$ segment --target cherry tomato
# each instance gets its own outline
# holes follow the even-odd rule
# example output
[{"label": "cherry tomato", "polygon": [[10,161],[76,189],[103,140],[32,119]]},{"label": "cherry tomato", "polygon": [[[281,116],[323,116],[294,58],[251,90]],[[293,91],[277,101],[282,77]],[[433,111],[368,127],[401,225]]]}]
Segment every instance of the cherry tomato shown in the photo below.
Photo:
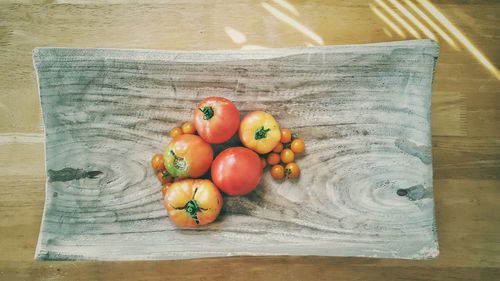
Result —
[{"label": "cherry tomato", "polygon": [[291,141],[291,139],[292,133],[290,129],[284,128],[285,129],[281,129],[281,140],[280,138],[281,143],[287,143]]},{"label": "cherry tomato", "polygon": [[262,169],[263,169],[267,166],[267,162],[266,159],[262,158],[261,157]]},{"label": "cherry tomato", "polygon": [[183,132],[181,128],[175,127],[177,128],[173,128],[170,132],[170,136],[173,138],[174,138],[178,136],[183,134]]},{"label": "cherry tomato", "polygon": [[303,140],[299,138],[295,138],[297,139],[293,140],[290,146],[291,150],[295,153],[303,153],[305,150],[305,144]]},{"label": "cherry tomato", "polygon": [[162,154],[156,154],[152,157],[151,164],[154,170],[159,171],[161,171],[165,169],[164,163],[163,156]]},{"label": "cherry tomato", "polygon": [[285,168],[285,173],[287,177],[291,179],[296,178],[300,175],[300,169],[298,165],[296,163],[292,162],[290,163],[288,163]]},{"label": "cherry tomato", "polygon": [[186,134],[195,134],[196,132],[196,130],[194,124],[191,122],[185,122],[182,126],[181,128],[183,133]]},{"label": "cherry tomato", "polygon": [[173,139],[167,146],[164,153],[164,161],[166,169],[169,174],[176,178],[188,178],[186,177],[196,178],[201,176],[207,172],[213,160],[213,152],[212,147],[197,135],[187,134],[183,134]]},{"label": "cherry tomato", "polygon": [[271,175],[274,179],[279,180],[283,179],[285,175],[285,170],[283,166],[281,165],[273,165],[271,169]]},{"label": "cherry tomato", "polygon": [[194,125],[199,135],[207,142],[211,144],[220,144],[230,139],[238,130],[240,122],[240,113],[234,104],[227,99],[220,97],[209,97],[200,102],[197,106],[197,109],[194,114]]},{"label": "cherry tomato", "polygon": [[167,171],[160,171],[157,173],[157,177],[161,184],[163,185],[169,183],[171,183],[173,181],[172,176],[169,175]]},{"label": "cherry tomato", "polygon": [[243,145],[261,154],[266,154],[273,150],[279,142],[281,137],[279,126],[273,116],[268,113],[261,111],[255,111],[247,114],[241,122],[239,134],[240,139]]},{"label": "cherry tomato", "polygon": [[260,181],[262,176],[262,166],[260,158],[255,152],[247,148],[241,147],[233,147],[225,150],[220,153],[213,162],[211,170],[212,179],[216,186],[220,188],[225,193],[232,196],[247,194],[256,188]]},{"label": "cherry tomato", "polygon": [[221,194],[218,189],[210,180],[203,179],[186,179],[181,181],[173,183],[168,188],[164,200],[164,205],[168,213],[169,217],[177,226],[184,227],[194,227],[207,224],[213,222],[219,214],[223,204],[223,200]]},{"label": "cherry tomato", "polygon": [[294,159],[295,154],[294,153],[291,149],[287,148],[285,149],[283,149],[280,154],[281,160],[282,162],[287,164],[288,163],[292,162]]},{"label": "cherry tomato", "polygon": [[267,161],[269,165],[275,165],[279,163],[280,161],[280,155],[276,153],[270,153],[267,158]]},{"label": "cherry tomato", "polygon": [[171,184],[172,183],[167,183],[163,185],[161,189],[162,195],[165,196],[168,189]]},{"label": "cherry tomato", "polygon": [[284,147],[282,143],[280,143],[282,142],[278,143],[274,149],[272,151],[276,153],[280,153],[283,149]]}]

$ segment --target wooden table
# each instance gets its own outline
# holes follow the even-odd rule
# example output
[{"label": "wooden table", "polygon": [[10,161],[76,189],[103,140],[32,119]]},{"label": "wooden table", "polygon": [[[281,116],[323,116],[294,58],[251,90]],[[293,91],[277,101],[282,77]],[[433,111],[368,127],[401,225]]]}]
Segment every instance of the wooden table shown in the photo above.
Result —
[{"label": "wooden table", "polygon": [[[500,35],[500,3],[494,0],[470,1],[434,0],[434,5],[405,1],[300,1],[294,0],[242,1],[199,1],[151,0],[136,6],[130,0],[118,5],[115,0],[61,1],[57,4],[43,3],[53,1],[1,0],[0,5],[0,260],[0,280],[143,280],[185,279],[192,280],[320,280],[491,280],[500,275],[500,135],[500,81],[495,67],[500,65],[499,41]],[[177,261],[129,262],[38,262],[33,259],[43,209],[45,180],[43,132],[39,103],[30,50],[39,46],[133,48],[190,50],[223,49],[364,43],[430,37],[439,39],[441,53],[435,78],[432,115],[434,170],[434,182],[440,254],[435,260],[423,261],[351,258],[309,257],[239,257]]]}]

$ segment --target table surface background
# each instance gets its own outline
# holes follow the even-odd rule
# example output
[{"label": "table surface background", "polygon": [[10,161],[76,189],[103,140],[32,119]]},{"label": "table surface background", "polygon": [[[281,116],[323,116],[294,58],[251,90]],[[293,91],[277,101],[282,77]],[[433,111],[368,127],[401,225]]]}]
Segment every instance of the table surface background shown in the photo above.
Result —
[{"label": "table surface background", "polygon": [[[132,0],[87,0],[65,1],[0,0],[0,276],[0,280],[163,280],[167,278],[186,280],[307,280],[492,280],[500,274],[500,142],[500,81],[494,67],[500,65],[500,2],[493,0],[470,1],[434,0],[435,11],[427,10],[422,3],[384,0],[362,1],[321,1],[275,0],[255,1],[147,0],[139,5]],[[431,31],[442,46],[435,79],[432,109],[434,184],[440,254],[435,260],[421,261],[362,258],[308,257],[236,257],[175,261],[121,262],[37,262],[33,260],[43,209],[45,180],[42,121],[31,55],[32,48],[46,46],[73,47],[104,47],[179,50],[200,50],[366,43],[431,37]],[[427,35],[404,10],[416,15],[415,6],[424,14],[416,19],[424,23],[424,17],[429,17],[438,25],[437,29],[426,23]],[[441,19],[437,12],[443,13],[452,26]]]}]

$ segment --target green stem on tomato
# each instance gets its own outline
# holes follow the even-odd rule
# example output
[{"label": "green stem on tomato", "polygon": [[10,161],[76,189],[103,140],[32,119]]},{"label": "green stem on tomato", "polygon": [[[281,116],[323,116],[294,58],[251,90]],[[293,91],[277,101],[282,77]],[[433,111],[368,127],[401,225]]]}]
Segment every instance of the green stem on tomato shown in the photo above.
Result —
[{"label": "green stem on tomato", "polygon": [[270,128],[266,129],[265,129],[263,125],[262,127],[256,130],[254,138],[255,138],[255,140],[263,139],[266,138],[267,134],[271,129]]},{"label": "green stem on tomato", "polygon": [[204,115],[203,119],[206,120],[210,120],[214,115],[214,111],[212,107],[210,106],[203,106],[205,107],[198,108]]},{"label": "green stem on tomato", "polygon": [[198,221],[197,213],[200,212],[200,207],[199,207],[197,202],[195,199],[191,199],[191,200],[187,202],[185,206],[185,210],[190,216],[192,218],[195,220],[196,224],[199,224],[199,219]]}]

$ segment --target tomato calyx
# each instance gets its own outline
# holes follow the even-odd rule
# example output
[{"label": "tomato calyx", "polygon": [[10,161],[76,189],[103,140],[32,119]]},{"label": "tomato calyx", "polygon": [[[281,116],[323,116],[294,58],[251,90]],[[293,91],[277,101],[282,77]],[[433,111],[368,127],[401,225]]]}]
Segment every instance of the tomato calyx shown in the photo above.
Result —
[{"label": "tomato calyx", "polygon": [[292,170],[288,168],[286,169],[285,170],[285,177],[288,178],[292,171],[290,171]]},{"label": "tomato calyx", "polygon": [[162,178],[165,179],[169,177],[171,175],[168,173],[169,172],[165,170],[165,171],[160,172],[162,173]]},{"label": "tomato calyx", "polygon": [[196,200],[192,199],[193,200],[188,201],[185,207],[185,211],[195,220],[196,224],[199,224],[199,221],[197,217],[197,213],[201,211]]},{"label": "tomato calyx", "polygon": [[271,129],[269,128],[265,129],[263,125],[262,127],[256,130],[254,136],[255,140],[263,139],[266,138],[267,134]]},{"label": "tomato calyx", "polygon": [[170,150],[170,154],[174,157],[174,163],[173,161],[174,168],[180,171],[184,171],[187,170],[187,164],[183,157],[178,157],[173,150]]},{"label": "tomato calyx", "polygon": [[194,221],[195,219],[196,224],[200,224],[197,214],[200,212],[205,211],[208,209],[201,208],[198,204],[198,203],[194,198],[198,189],[196,188],[193,195],[192,199],[186,203],[184,207],[176,207],[172,205],[169,205],[173,208],[177,210],[185,210]]},{"label": "tomato calyx", "polygon": [[197,108],[204,114],[203,119],[206,120],[210,120],[214,115],[214,111],[212,107],[210,106],[203,106],[205,107]]}]

